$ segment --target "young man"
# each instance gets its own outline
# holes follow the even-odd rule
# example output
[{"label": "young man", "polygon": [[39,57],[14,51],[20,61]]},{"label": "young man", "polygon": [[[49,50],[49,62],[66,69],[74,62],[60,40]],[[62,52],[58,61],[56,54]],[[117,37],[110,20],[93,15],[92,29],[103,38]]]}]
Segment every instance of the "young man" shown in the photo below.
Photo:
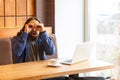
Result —
[{"label": "young man", "polygon": [[13,59],[14,63],[27,62],[31,61],[44,60],[46,59],[46,56],[44,55],[51,55],[55,53],[55,47],[52,40],[51,39],[48,35],[43,24],[43,23],[40,22],[37,18],[33,17],[28,19],[27,20],[24,25],[22,29],[21,28],[20,32],[18,32],[16,36],[15,36],[11,39],[12,43],[12,45]]}]

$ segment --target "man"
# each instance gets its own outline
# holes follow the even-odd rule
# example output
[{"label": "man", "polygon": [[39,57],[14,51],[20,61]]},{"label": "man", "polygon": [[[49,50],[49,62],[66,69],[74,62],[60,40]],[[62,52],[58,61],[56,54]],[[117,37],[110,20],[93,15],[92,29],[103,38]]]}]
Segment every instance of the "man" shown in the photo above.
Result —
[{"label": "man", "polygon": [[43,23],[40,22],[37,18],[33,17],[28,19],[27,20],[24,25],[23,27],[18,34],[11,39],[12,43],[12,45],[13,59],[14,63],[27,62],[31,61],[44,60],[46,59],[46,55],[45,57],[46,53],[47,55],[51,55],[55,53],[55,47],[52,40],[51,39],[48,35],[43,24]]}]

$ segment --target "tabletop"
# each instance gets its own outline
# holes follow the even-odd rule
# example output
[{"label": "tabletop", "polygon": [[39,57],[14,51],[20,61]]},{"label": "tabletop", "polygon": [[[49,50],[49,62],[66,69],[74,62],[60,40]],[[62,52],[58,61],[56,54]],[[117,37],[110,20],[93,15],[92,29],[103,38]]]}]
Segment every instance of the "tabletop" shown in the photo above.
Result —
[{"label": "tabletop", "polygon": [[95,71],[100,70],[110,69],[116,67],[112,64],[101,61],[95,60],[97,61],[88,61],[88,60],[80,62],[76,64],[70,65],[66,65],[62,64],[62,65],[58,67],[54,67],[48,66],[48,64],[50,60],[45,60],[41,61],[30,62],[22,63],[14,64],[4,65],[0,66],[0,80],[34,80],[48,78],[60,76],[73,74],[80,73]]}]

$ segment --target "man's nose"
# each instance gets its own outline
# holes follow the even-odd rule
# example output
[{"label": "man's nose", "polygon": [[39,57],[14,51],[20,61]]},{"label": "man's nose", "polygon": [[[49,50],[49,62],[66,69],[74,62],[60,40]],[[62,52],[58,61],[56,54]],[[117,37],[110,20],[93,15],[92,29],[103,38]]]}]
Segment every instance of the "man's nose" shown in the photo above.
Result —
[{"label": "man's nose", "polygon": [[35,31],[38,29],[35,27],[33,27],[32,30]]}]

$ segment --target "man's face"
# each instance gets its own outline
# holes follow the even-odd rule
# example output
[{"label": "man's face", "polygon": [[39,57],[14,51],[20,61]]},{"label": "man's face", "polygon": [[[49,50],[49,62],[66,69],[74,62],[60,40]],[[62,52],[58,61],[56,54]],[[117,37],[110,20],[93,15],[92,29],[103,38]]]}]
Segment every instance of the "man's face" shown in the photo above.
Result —
[{"label": "man's face", "polygon": [[29,34],[30,34],[30,36],[34,37],[38,37],[39,33],[39,29],[42,25],[42,23],[37,22],[39,21],[33,20],[29,22],[29,28],[32,28]]}]

